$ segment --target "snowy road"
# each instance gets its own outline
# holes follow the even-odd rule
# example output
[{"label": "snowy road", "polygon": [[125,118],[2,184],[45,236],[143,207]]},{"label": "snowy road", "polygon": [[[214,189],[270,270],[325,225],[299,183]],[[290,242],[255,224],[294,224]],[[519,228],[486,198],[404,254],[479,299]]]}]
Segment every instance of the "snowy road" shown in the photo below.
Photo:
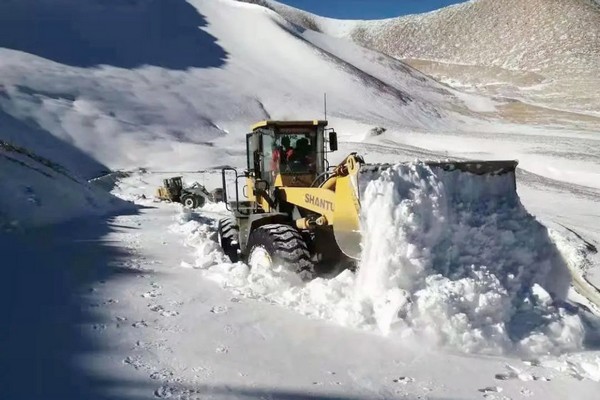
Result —
[{"label": "snowy road", "polygon": [[[9,311],[2,337],[3,349],[14,349],[1,358],[3,397],[14,399],[53,398],[70,399],[144,398],[209,399],[354,399],[427,398],[431,399],[466,398],[529,398],[554,399],[568,398],[575,389],[579,399],[595,399],[598,382],[575,375],[564,361],[555,361],[565,372],[510,357],[490,357],[453,354],[433,348],[420,348],[409,342],[341,327],[325,321],[313,320],[281,307],[236,295],[201,277],[199,270],[181,268],[181,260],[193,261],[192,249],[183,245],[183,236],[168,230],[181,213],[178,206],[147,202],[136,214],[115,216],[106,221],[94,219],[43,229],[30,236],[1,241],[10,262],[9,279],[3,281],[2,299]],[[42,306],[36,302],[40,297],[46,299]],[[29,288],[15,293],[10,288]]]}]

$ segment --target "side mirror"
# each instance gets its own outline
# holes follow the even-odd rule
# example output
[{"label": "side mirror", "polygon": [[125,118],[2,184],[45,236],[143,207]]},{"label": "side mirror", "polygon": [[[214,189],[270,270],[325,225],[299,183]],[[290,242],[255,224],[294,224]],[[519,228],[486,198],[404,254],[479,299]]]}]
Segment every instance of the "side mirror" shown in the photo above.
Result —
[{"label": "side mirror", "polygon": [[338,146],[337,133],[334,131],[330,131],[329,134],[329,148],[331,152],[336,151],[338,150]]}]

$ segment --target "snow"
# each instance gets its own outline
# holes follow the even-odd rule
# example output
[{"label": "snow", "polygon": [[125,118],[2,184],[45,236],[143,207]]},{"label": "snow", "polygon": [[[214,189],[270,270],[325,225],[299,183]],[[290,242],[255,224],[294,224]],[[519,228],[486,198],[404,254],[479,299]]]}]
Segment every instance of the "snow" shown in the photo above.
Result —
[{"label": "snow", "polygon": [[[228,213],[220,203],[192,212],[177,205],[147,199],[164,174],[133,173],[118,179],[114,193],[136,199],[138,211],[107,218],[88,218],[63,225],[48,226],[19,236],[2,236],[0,242],[4,256],[12,265],[0,295],[10,311],[5,321],[12,329],[3,333],[3,342],[10,348],[21,348],[2,360],[10,364],[2,378],[3,394],[8,398],[22,398],[26,382],[29,395],[62,398],[153,398],[163,396],[174,398],[334,398],[479,397],[485,391],[517,398],[524,395],[534,399],[561,399],[576,391],[580,399],[596,398],[598,353],[587,350],[560,355],[522,356],[507,354],[490,357],[466,355],[432,345],[428,338],[401,335],[397,329],[384,336],[371,320],[371,329],[364,333],[364,320],[351,321],[352,315],[372,315],[373,310],[355,310],[347,294],[353,292],[358,278],[348,271],[332,280],[318,279],[303,287],[294,276],[284,271],[249,271],[243,263],[228,264],[214,238],[217,219]],[[64,364],[58,372],[31,374],[31,364],[43,372]],[[203,182],[200,174],[184,174],[184,180]],[[548,291],[533,286],[532,292],[543,299]],[[206,182],[215,181],[219,174],[207,174]],[[297,315],[297,311],[315,317],[310,319]],[[39,297],[49,306],[39,307]]]},{"label": "snow", "polygon": [[[418,165],[398,165],[388,170],[365,176],[362,205],[365,209],[363,231],[363,254],[358,274],[359,288],[375,307],[383,302],[393,315],[405,315],[409,325],[420,334],[431,335],[435,340],[468,351],[493,352],[510,349],[511,338],[526,350],[538,352],[569,350],[581,347],[584,332],[581,322],[539,300],[533,290],[541,284],[559,300],[565,299],[570,282],[569,273],[545,228],[530,215],[520,203],[512,186],[514,175],[508,174],[497,177],[480,177],[458,172],[431,171],[428,167]],[[537,318],[552,321],[552,328],[534,325],[524,332],[518,321],[531,320]],[[533,349],[527,344],[540,330],[548,344],[536,343]]]},{"label": "snow", "polygon": [[[18,398],[22,392],[21,383],[31,362],[41,366],[54,362],[65,366],[64,374],[39,374],[30,393],[63,398],[151,398],[171,392],[172,398],[197,397],[241,399],[268,396],[272,398],[397,398],[422,396],[476,398],[484,388],[495,387],[507,396],[517,396],[525,388],[533,398],[561,398],[576,389],[580,398],[594,398],[597,384],[589,373],[575,379],[574,372],[594,367],[595,354],[570,355],[572,365],[563,358],[540,359],[529,365],[531,358],[493,357],[467,357],[415,345],[409,339],[391,340],[372,334],[338,327],[335,323],[298,317],[293,311],[232,293],[198,276],[199,270],[177,268],[182,257],[194,263],[196,259],[183,245],[181,236],[163,229],[170,224],[197,222],[199,226],[205,226],[210,215],[220,209],[197,213],[183,212],[180,206],[141,200],[136,214],[113,217],[107,225],[97,220],[78,221],[76,230],[70,225],[47,228],[28,238],[33,248],[46,237],[54,237],[56,242],[47,244],[43,253],[48,263],[34,289],[49,301],[68,294],[73,300],[61,302],[40,321],[32,298],[27,331],[19,323],[12,326],[22,335],[11,335],[8,344],[23,348],[19,358],[10,358],[12,366],[4,377],[13,381],[3,388],[8,398]],[[80,255],[99,253],[106,257],[94,259],[83,279],[61,279],[72,284],[71,289],[45,285],[56,274],[77,275]],[[35,348],[24,345],[27,340],[56,345],[55,334],[74,345],[55,352],[36,353]],[[17,262],[20,277],[12,282],[27,281],[35,252]],[[65,312],[76,309],[85,313],[85,319],[77,324],[78,315]],[[96,381],[96,386],[77,385],[69,376],[79,382]],[[56,327],[51,336],[45,327],[44,320]],[[133,185],[136,179],[127,178]]]},{"label": "snow", "polygon": [[214,240],[214,225],[185,218],[170,229],[187,235],[186,244],[195,248],[196,260],[190,266],[203,270],[208,278],[249,297],[260,298],[293,308],[308,315],[336,322],[349,327],[377,330],[388,336],[405,338],[411,336],[435,346],[450,347],[461,351],[499,354],[516,351],[525,354],[559,353],[583,348],[585,329],[578,315],[559,305],[566,300],[570,283],[569,269],[564,260],[585,265],[586,259],[559,252],[572,249],[563,243],[558,247],[545,227],[524,209],[513,188],[514,175],[508,174],[498,177],[479,177],[454,172],[434,171],[422,164],[400,164],[381,171],[363,174],[359,183],[361,189],[363,250],[357,275],[347,271],[332,279],[318,279],[306,285],[284,268],[250,270],[242,263],[230,264]]},{"label": "snow", "polygon": [[[2,398],[235,398],[503,398],[597,398],[600,332],[597,316],[600,232],[597,119],[557,111],[556,97],[545,97],[554,108],[533,110],[502,98],[459,91],[437,82],[403,62],[339,37],[350,35],[357,23],[318,18],[269,2],[272,9],[226,0],[102,0],[24,0],[0,2],[0,187],[0,245],[4,270],[0,298],[6,309],[0,338],[7,351],[0,362]],[[251,123],[264,118],[313,119],[322,115],[322,94],[327,91],[329,124],[339,132],[341,151],[332,155],[333,162],[356,150],[372,163],[451,158],[518,158],[518,195],[503,195],[508,182],[499,177],[485,185],[446,174],[437,174],[418,164],[402,164],[377,173],[361,185],[366,212],[364,222],[366,255],[358,272],[303,283],[285,269],[251,270],[243,263],[230,264],[215,240],[217,219],[228,214],[224,204],[210,204],[194,212],[152,198],[163,178],[182,174],[186,183],[197,181],[211,189],[220,186],[220,167],[245,165],[244,135]],[[456,68],[486,84],[512,79],[543,101],[550,81],[530,71],[484,70],[456,64]],[[476,199],[499,211],[494,215],[473,205]],[[366,22],[366,33],[385,34],[375,23]],[[580,85],[594,101],[593,83]],[[592,115],[585,98],[577,107]],[[386,130],[376,137],[368,133],[376,126]],[[514,268],[514,279],[499,271]],[[560,42],[569,47],[574,33]],[[573,273],[571,287],[564,272]],[[386,223],[372,223],[384,214]]]},{"label": "snow", "polygon": [[95,187],[65,168],[22,147],[12,145],[0,140],[0,192],[7,194],[0,197],[0,231],[7,230],[11,231],[29,229],[43,225],[52,224],[87,215],[102,215],[119,210],[124,210],[133,206],[111,195],[106,191]]}]

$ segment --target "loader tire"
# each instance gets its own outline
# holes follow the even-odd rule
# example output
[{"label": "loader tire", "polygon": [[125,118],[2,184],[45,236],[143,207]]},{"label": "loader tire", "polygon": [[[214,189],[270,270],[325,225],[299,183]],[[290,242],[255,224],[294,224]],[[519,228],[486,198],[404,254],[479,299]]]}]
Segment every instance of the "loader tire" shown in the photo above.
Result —
[{"label": "loader tire", "polygon": [[184,195],[181,199],[181,203],[186,207],[191,209],[196,208],[197,204],[197,202],[193,195]]},{"label": "loader tire", "polygon": [[205,198],[201,196],[190,194],[186,195],[184,195],[181,200],[182,204],[186,207],[192,209],[198,208],[203,206],[205,202]]},{"label": "loader tire", "polygon": [[239,261],[239,228],[235,219],[230,217],[219,220],[218,227],[218,240],[224,254],[230,258],[231,262],[235,262]]},{"label": "loader tire", "polygon": [[271,266],[281,265],[298,274],[302,280],[307,281],[313,279],[315,275],[315,269],[305,241],[302,236],[296,229],[291,226],[282,224],[269,224],[260,227],[251,232],[246,248],[245,257],[251,269],[256,262],[264,262]]}]

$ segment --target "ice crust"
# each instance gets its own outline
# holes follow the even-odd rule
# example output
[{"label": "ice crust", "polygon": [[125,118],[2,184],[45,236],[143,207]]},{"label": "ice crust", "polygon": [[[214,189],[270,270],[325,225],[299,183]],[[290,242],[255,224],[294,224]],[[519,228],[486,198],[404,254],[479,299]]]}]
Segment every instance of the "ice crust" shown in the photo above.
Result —
[{"label": "ice crust", "polygon": [[362,174],[358,182],[361,201],[362,257],[356,274],[346,270],[333,279],[318,278],[306,284],[283,268],[251,270],[243,263],[230,264],[214,240],[214,227],[185,217],[173,228],[187,235],[188,244],[196,248],[195,267],[203,270],[207,277],[247,297],[258,298],[289,307],[310,316],[321,318],[346,326],[377,331],[389,336],[407,338],[471,353],[500,354],[510,352],[533,354],[555,354],[582,348],[585,331],[581,318],[563,302],[570,285],[570,276],[563,257],[549,236],[547,229],[524,209],[514,188],[513,175],[480,176],[452,171],[434,170],[422,163],[395,165],[385,169]]}]

